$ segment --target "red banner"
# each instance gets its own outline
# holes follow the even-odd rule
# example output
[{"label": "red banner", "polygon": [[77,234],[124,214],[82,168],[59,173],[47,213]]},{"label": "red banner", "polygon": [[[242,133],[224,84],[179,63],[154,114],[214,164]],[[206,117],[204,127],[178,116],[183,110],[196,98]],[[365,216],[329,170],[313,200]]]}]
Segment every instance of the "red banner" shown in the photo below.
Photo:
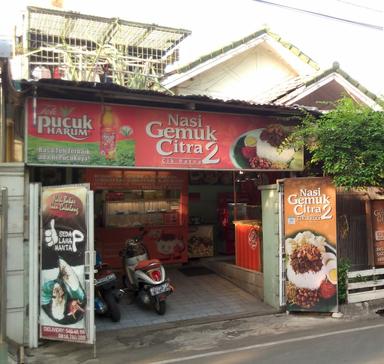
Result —
[{"label": "red banner", "polygon": [[287,311],[335,312],[338,308],[337,291],[337,243],[336,220],[336,189],[328,178],[292,178],[284,181],[284,226],[285,234]]},{"label": "red banner", "polygon": [[147,108],[63,100],[37,99],[36,109],[33,108],[32,99],[27,99],[28,144],[27,149],[27,163],[33,165],[62,165],[103,166],[132,168],[203,169],[231,170],[235,169],[252,170],[303,170],[303,153],[291,147],[281,148],[282,142],[291,131],[292,122],[278,120],[271,117],[266,117],[153,108]]}]

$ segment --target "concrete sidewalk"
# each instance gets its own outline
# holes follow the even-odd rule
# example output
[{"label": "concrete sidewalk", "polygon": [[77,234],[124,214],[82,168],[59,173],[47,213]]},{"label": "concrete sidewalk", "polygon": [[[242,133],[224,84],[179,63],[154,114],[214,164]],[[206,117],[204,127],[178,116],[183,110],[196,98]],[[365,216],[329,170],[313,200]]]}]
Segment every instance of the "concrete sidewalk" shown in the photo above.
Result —
[{"label": "concrete sidewalk", "polygon": [[336,318],[329,314],[302,313],[288,314],[284,313],[232,318],[228,318],[217,321],[206,322],[205,320],[162,324],[155,325],[151,327],[132,328],[123,330],[111,330],[97,333],[96,357],[93,356],[94,352],[92,346],[60,342],[53,342],[45,343],[38,349],[27,352],[26,363],[41,364],[53,364],[65,362],[65,364],[122,363],[150,363],[168,357],[170,353],[179,353],[178,355],[199,350],[214,350],[216,344],[226,342],[234,346],[235,340],[248,337],[257,339],[264,336],[282,334],[290,332],[294,333],[305,329],[313,331],[328,326],[337,327],[354,320],[367,319],[377,322],[378,315],[374,313],[376,309],[367,309],[360,307],[366,305],[354,305],[354,308],[348,308],[349,313]]},{"label": "concrete sidewalk", "polygon": [[0,362],[1,364],[6,363],[7,363],[7,344],[5,343],[0,343]]},{"label": "concrete sidewalk", "polygon": [[[357,304],[344,305],[340,306],[340,317],[336,318],[329,314],[303,313],[291,314],[281,313],[217,275],[213,274],[185,277],[177,270],[170,270],[169,273],[178,290],[169,298],[167,313],[163,316],[157,315],[153,309],[141,307],[135,302],[128,304],[122,301],[122,321],[116,325],[107,318],[97,319],[97,330],[96,359],[94,359],[93,347],[89,345],[50,341],[42,341],[38,349],[26,350],[25,363],[42,364],[54,364],[62,362],[66,364],[111,363],[134,363],[133,358],[145,349],[149,351],[153,347],[154,352],[166,349],[175,349],[175,343],[181,345],[181,340],[198,342],[203,333],[211,332],[214,338],[226,335],[235,335],[239,332],[261,335],[287,332],[301,329],[368,317],[375,318],[377,310],[384,308],[384,300],[379,300]],[[127,352],[131,359],[127,361]]]},{"label": "concrete sidewalk", "polygon": [[[302,330],[319,328],[331,324],[335,326],[350,321],[371,318],[375,323],[379,317],[376,312],[384,307],[384,299],[357,304],[344,305],[340,307],[341,315],[334,315],[327,313],[285,313],[256,315],[250,314],[224,315],[220,317],[202,318],[149,325],[140,327],[101,331],[97,333],[96,357],[94,357],[94,347],[89,345],[50,341],[41,342],[39,348],[25,351],[25,364],[55,364],[65,362],[65,364],[122,363],[150,363],[154,360],[158,360],[158,355],[166,355],[167,351],[195,350],[207,347],[213,347],[219,340],[223,341],[233,339],[247,335],[257,337],[264,335],[273,335]],[[1,364],[6,363],[0,360]]]}]

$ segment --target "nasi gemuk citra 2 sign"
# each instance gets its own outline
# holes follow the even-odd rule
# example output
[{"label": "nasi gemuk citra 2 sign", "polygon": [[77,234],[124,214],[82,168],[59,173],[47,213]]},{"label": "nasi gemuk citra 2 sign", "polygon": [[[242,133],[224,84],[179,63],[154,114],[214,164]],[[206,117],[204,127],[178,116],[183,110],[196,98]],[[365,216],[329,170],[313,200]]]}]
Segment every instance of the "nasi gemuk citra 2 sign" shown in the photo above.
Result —
[{"label": "nasi gemuk citra 2 sign", "polygon": [[86,325],[87,305],[87,298],[85,282],[85,252],[87,248],[87,238],[86,211],[87,187],[80,186],[47,187],[43,188],[41,201],[42,211],[42,232],[40,254],[41,252],[40,291],[40,338],[76,342],[88,342]]},{"label": "nasi gemuk citra 2 sign", "polygon": [[285,254],[287,310],[293,311],[337,312],[337,253],[336,242],[337,238],[336,227],[336,191],[334,186],[328,178],[294,178],[284,180],[284,234]]},{"label": "nasi gemuk citra 2 sign", "polygon": [[37,98],[35,107],[32,99],[27,99],[26,112],[28,129],[27,148],[27,163],[31,165],[66,165],[122,167],[130,168],[203,169],[230,170],[236,169],[251,170],[303,170],[303,152],[290,146],[282,147],[282,143],[292,130],[292,120],[255,116],[141,107]]}]

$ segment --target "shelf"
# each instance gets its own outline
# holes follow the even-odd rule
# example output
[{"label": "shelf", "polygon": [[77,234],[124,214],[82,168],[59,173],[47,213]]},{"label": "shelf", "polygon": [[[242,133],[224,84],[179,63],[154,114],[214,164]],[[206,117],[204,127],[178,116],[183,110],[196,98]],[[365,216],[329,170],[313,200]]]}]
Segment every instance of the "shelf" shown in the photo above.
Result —
[{"label": "shelf", "polygon": [[167,226],[177,226],[181,225],[181,213],[182,209],[181,202],[181,195],[180,191],[162,190],[158,190],[150,189],[144,190],[134,189],[136,190],[116,191],[110,191],[106,193],[104,204],[104,226],[115,227],[124,227],[131,228],[150,225]]}]

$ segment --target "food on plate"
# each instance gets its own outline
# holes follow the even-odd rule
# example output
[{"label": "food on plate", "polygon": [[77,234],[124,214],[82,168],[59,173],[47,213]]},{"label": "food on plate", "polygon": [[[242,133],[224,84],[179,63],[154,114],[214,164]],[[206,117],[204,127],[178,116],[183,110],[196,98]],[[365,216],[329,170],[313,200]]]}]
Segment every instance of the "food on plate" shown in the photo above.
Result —
[{"label": "food on plate", "polygon": [[247,147],[256,147],[257,142],[257,138],[254,136],[249,134],[245,137],[244,141],[244,145]]},{"label": "food on plate", "polygon": [[336,291],[336,286],[334,285],[330,282],[326,280],[324,281],[323,281],[319,289],[320,296],[325,299],[328,299],[335,295]]},{"label": "food on plate", "polygon": [[249,163],[252,168],[259,169],[268,169],[272,168],[272,163],[267,159],[258,157],[257,155],[249,160]]},{"label": "food on plate", "polygon": [[247,158],[245,159],[249,160],[253,158],[256,157],[256,148],[254,147],[249,146],[245,146],[241,148],[241,152],[244,158]]},{"label": "food on plate", "polygon": [[308,309],[316,305],[320,299],[330,299],[336,295],[337,273],[337,264],[336,255],[330,251],[329,245],[326,241],[325,237],[315,234],[310,231],[303,231],[298,233],[292,238],[287,238],[285,241],[287,256],[287,270],[288,286],[287,295],[289,303]]},{"label": "food on plate", "polygon": [[337,283],[337,268],[332,268],[327,274],[327,278],[329,281],[330,282],[334,285],[338,284]]},{"label": "food on plate", "polygon": [[296,273],[304,273],[310,271],[317,272],[321,270],[323,265],[322,260],[322,256],[319,248],[314,245],[307,243],[305,243],[300,246],[296,247],[292,254],[290,258],[292,267]]},{"label": "food on plate", "polygon": [[326,253],[324,259],[325,257],[325,264],[327,273],[327,277],[328,281],[335,285],[337,284],[337,263],[335,255],[331,253]]},{"label": "food on plate", "polygon": [[284,149],[281,150],[273,146],[266,141],[259,141],[258,146],[257,153],[259,157],[267,159],[272,163],[277,163],[280,165],[285,165],[287,169],[289,164],[292,160],[294,156],[295,152],[294,148]]},{"label": "food on plate", "polygon": [[263,169],[286,169],[290,167],[290,163],[295,161],[295,158],[301,160],[301,154],[297,154],[293,147],[284,147],[282,144],[289,134],[289,127],[283,126],[279,124],[270,124],[267,128],[263,128],[252,130],[242,135],[236,142],[233,147],[231,156],[237,166],[242,168]]},{"label": "food on plate", "polygon": [[278,124],[272,124],[263,130],[260,136],[260,140],[268,142],[271,146],[278,147],[279,147],[289,134],[284,131],[284,130],[282,126]]},{"label": "food on plate", "polygon": [[310,308],[316,305],[319,301],[319,294],[318,290],[312,290],[305,288],[297,288],[296,297],[296,301],[295,303],[300,306],[306,308]]}]

